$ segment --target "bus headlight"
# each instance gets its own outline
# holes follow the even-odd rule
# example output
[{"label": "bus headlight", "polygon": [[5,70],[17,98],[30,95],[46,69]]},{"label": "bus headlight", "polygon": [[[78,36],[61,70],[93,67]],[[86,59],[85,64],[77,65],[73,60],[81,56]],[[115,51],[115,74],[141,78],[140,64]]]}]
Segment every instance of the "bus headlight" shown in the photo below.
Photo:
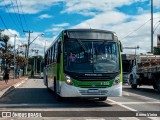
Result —
[{"label": "bus headlight", "polygon": [[71,76],[65,75],[66,82],[68,85],[72,85],[72,81],[70,77]]},{"label": "bus headlight", "polygon": [[119,75],[115,77],[114,84],[112,85],[117,85],[120,81],[120,75]]}]

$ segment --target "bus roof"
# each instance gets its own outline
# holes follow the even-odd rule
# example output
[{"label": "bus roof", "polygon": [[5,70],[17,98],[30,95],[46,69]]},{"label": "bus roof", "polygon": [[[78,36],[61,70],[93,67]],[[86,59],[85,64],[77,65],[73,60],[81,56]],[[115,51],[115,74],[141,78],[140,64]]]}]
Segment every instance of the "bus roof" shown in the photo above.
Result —
[{"label": "bus roof", "polygon": [[85,32],[89,31],[94,32],[101,32],[114,33],[114,32],[106,30],[96,29],[67,29],[62,31],[67,31],[71,32],[69,31],[76,32],[76,31],[79,32],[84,31]]}]

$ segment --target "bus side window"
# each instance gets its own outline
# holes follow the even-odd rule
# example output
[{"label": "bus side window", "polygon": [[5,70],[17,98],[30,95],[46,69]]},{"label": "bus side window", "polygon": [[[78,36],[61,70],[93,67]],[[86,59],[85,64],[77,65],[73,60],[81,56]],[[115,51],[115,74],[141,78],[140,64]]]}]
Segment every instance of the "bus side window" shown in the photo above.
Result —
[{"label": "bus side window", "polygon": [[58,45],[57,41],[54,45],[55,49],[54,58],[54,62],[57,62],[57,55],[58,49],[57,51],[58,47],[57,43]]},{"label": "bus side window", "polygon": [[61,49],[61,42],[59,42],[58,45],[58,50],[57,59],[57,63],[61,62],[60,61]]}]

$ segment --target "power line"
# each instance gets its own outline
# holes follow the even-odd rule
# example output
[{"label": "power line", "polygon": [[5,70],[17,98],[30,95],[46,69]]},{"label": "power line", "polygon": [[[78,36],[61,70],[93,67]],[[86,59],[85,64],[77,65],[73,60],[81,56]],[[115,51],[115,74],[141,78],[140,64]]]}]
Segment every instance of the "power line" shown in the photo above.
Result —
[{"label": "power line", "polygon": [[[13,10],[13,12],[16,18],[19,25],[15,25],[18,26],[20,25],[20,27],[18,27],[21,32],[20,28],[21,29],[22,29],[23,32],[23,26],[22,28],[21,23],[19,19],[17,14],[16,13],[15,7],[13,2],[14,1],[10,0],[11,4],[12,7],[11,7]],[[27,36],[22,32],[24,34],[25,38]],[[8,12],[10,15],[9,9]],[[14,20],[14,19],[13,18],[13,20]]]},{"label": "power line", "polygon": [[2,18],[0,14],[0,18],[4,26],[10,34],[15,35],[9,31],[8,28]]},{"label": "power line", "polygon": [[21,1],[19,0],[20,5],[22,13],[23,19],[24,17],[25,24],[28,30],[29,30],[29,27],[28,27],[26,19],[23,11]]},{"label": "power line", "polygon": [[[131,35],[132,34],[137,31],[150,21],[151,19],[150,19],[144,23],[136,29],[131,32],[119,40],[122,40],[127,37]],[[157,19],[160,18],[160,17],[157,17],[155,18],[152,19]]]},{"label": "power line", "polygon": [[22,29],[23,32],[23,28],[21,26],[20,21],[17,14],[16,13],[15,7],[13,6],[14,4],[12,0],[10,0],[12,7],[11,8],[13,9],[15,16],[17,20],[17,21]]},{"label": "power line", "polygon": [[6,12],[7,10],[9,15],[11,19],[11,20],[14,24],[14,25],[18,27],[19,31],[20,30],[19,26],[17,24],[13,18],[13,17],[9,11],[9,10],[5,2],[5,0],[3,0],[5,8],[6,8]]},{"label": "power line", "polygon": [[140,29],[142,27],[150,21],[150,19],[147,21],[139,27],[125,36],[126,37],[121,38],[121,40],[122,40],[127,37],[129,36]]},{"label": "power line", "polygon": [[18,12],[19,17],[21,26],[24,31],[24,29],[22,21],[20,14],[20,12],[17,0],[14,1],[16,1],[16,5]]}]

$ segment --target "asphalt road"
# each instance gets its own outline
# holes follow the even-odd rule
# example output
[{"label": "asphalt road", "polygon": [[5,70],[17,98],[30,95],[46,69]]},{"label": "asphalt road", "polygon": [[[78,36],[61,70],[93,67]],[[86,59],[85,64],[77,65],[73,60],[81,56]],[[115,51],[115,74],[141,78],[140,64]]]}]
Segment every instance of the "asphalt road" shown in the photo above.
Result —
[{"label": "asphalt road", "polygon": [[[160,117],[155,116],[160,113],[160,94],[151,87],[145,86],[141,87],[136,90],[131,89],[130,86],[124,85],[123,88],[123,97],[108,97],[107,101],[101,102],[94,100],[89,100],[78,98],[66,98],[61,102],[57,102],[53,93],[48,91],[44,85],[42,79],[29,79],[23,84],[7,95],[0,99],[0,112],[1,110],[0,117],[3,113],[3,116],[7,115],[6,111],[10,112],[15,117],[9,118],[0,118],[2,120],[20,120],[24,117],[23,119],[32,119],[26,117],[35,117],[34,120],[53,120],[53,118],[59,120],[63,119],[64,120],[160,120]],[[144,112],[138,112],[142,110]],[[144,116],[148,114],[150,116]]]}]

